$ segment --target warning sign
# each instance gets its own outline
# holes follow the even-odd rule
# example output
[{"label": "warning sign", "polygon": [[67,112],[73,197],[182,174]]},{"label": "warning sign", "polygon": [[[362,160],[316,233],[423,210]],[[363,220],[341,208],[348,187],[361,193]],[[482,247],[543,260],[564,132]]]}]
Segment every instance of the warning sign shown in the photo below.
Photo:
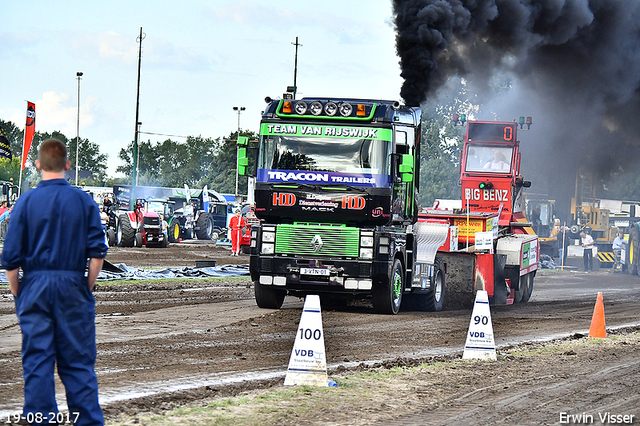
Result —
[{"label": "warning sign", "polygon": [[463,359],[490,359],[497,360],[488,296],[487,292],[483,290],[478,290],[477,292],[463,354]]},{"label": "warning sign", "polygon": [[308,295],[306,298],[289,363],[284,385],[305,385],[328,386],[328,380],[325,349],[320,302],[319,295]]}]

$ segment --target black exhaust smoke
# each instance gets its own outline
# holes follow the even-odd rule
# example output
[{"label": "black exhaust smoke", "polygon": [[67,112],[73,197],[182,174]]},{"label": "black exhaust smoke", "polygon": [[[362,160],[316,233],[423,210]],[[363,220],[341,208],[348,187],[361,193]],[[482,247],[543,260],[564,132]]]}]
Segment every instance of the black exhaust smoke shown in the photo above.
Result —
[{"label": "black exhaust smoke", "polygon": [[[548,155],[561,153],[564,163],[573,154],[581,165],[592,160],[592,167],[603,176],[624,165],[623,171],[639,170],[640,115],[640,0],[393,0],[396,32],[396,46],[404,82],[400,94],[407,105],[419,105],[429,99],[432,103],[451,77],[462,77],[471,82],[475,88],[488,87],[490,79],[497,75],[508,75],[520,83],[519,104],[528,108],[501,112],[515,115],[534,115],[534,122],[545,129],[544,140],[549,146]],[[543,123],[537,115],[548,114]],[[488,102],[488,98],[473,101],[479,103]]]}]

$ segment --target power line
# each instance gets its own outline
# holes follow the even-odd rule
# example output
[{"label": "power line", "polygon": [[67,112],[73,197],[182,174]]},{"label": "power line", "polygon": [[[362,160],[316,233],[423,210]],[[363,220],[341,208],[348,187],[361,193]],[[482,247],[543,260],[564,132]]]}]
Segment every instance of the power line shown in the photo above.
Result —
[{"label": "power line", "polygon": [[145,132],[139,131],[138,133],[142,134],[157,135],[174,137],[187,138],[191,136],[176,135],[159,133],[149,132]]}]

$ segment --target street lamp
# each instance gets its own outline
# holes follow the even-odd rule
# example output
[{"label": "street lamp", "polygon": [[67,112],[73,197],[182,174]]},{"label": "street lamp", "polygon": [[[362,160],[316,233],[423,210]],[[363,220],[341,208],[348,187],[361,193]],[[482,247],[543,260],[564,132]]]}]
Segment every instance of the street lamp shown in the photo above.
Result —
[{"label": "street lamp", "polygon": [[[135,163],[136,164],[135,175],[136,176],[135,181],[136,186],[138,185],[139,165],[139,154],[140,150],[138,148],[137,151],[137,155]],[[136,133],[139,134],[140,132],[140,128],[142,124],[142,122],[138,121],[137,124],[137,128]]]},{"label": "street lamp", "polygon": [[76,73],[78,84],[78,88],[77,93],[78,97],[77,106],[77,127],[76,150],[76,161],[75,170],[76,168],[75,182],[76,186],[78,185],[79,175],[79,146],[80,142],[79,137],[79,128],[80,106],[80,82],[82,75],[83,77],[83,72],[78,72]]},{"label": "street lamp", "polygon": [[[239,149],[237,144],[236,146],[236,167],[235,188],[235,195],[237,198],[238,192],[238,181],[239,177],[238,170],[238,153]],[[241,137],[240,136],[240,116],[241,112],[246,110],[246,108],[244,107],[240,107],[234,106],[232,110],[237,111],[238,117],[237,138]]]}]

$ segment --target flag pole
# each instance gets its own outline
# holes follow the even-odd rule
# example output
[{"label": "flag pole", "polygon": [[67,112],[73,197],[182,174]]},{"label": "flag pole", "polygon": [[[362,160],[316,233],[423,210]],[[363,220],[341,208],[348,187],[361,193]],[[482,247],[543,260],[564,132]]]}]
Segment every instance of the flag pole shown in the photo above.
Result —
[{"label": "flag pole", "polygon": [[[27,100],[27,104],[26,121],[23,141],[21,162],[20,169],[18,191],[18,197],[20,196],[21,192],[23,170],[26,164],[26,157],[31,146],[35,132],[35,104]],[[30,140],[27,142],[28,137]],[[30,118],[32,119],[30,124]]]}]

